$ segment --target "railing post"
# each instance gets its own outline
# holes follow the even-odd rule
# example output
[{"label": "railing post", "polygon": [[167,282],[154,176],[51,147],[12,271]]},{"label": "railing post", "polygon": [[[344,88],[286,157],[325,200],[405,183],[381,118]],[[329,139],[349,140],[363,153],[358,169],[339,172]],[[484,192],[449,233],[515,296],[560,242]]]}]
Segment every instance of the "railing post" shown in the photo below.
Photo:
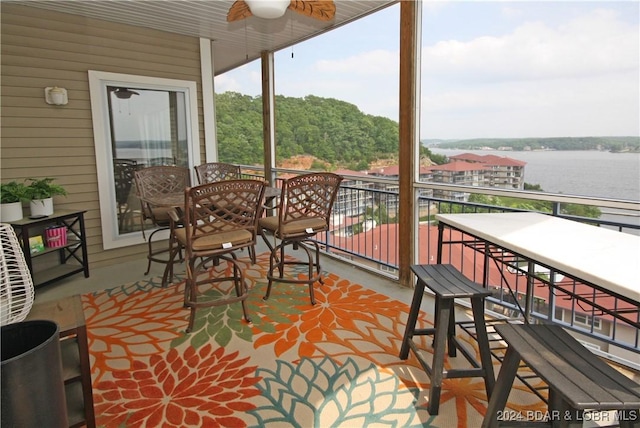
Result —
[{"label": "railing post", "polygon": [[534,289],[535,269],[535,263],[529,260],[528,265],[528,270],[526,287],[525,306],[524,320],[526,324],[529,324],[531,320],[531,313],[533,302]]},{"label": "railing post", "polygon": [[444,229],[444,225],[440,222],[439,221],[438,228],[438,236],[437,257],[437,263],[440,264],[442,263],[443,240]]}]

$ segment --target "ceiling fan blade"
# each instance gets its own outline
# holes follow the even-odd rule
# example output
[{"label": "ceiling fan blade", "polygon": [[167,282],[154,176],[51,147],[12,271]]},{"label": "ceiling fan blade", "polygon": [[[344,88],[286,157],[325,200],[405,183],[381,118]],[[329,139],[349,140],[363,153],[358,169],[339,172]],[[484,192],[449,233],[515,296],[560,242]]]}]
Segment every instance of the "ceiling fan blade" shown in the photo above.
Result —
[{"label": "ceiling fan blade", "polygon": [[323,21],[329,21],[333,19],[335,15],[336,7],[333,0],[292,0],[289,8],[303,15]]},{"label": "ceiling fan blade", "polygon": [[117,88],[114,90],[114,94],[117,98],[122,99],[130,99],[132,95],[140,95],[139,92],[134,91],[127,88]]},{"label": "ceiling fan blade", "polygon": [[252,15],[252,14],[247,4],[244,0],[236,0],[231,7],[228,12],[227,17],[227,22],[232,22],[244,19]]}]

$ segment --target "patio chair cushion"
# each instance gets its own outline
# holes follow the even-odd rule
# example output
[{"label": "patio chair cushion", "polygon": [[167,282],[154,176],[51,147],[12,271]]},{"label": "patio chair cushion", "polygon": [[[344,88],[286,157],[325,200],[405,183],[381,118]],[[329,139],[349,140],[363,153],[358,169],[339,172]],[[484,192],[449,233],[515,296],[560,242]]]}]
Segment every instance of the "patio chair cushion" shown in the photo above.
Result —
[{"label": "patio chair cushion", "polygon": [[154,207],[151,209],[153,217],[156,223],[156,224],[160,225],[169,224],[169,216],[168,212],[173,208],[171,207]]},{"label": "patio chair cushion", "polygon": [[[309,236],[326,229],[326,220],[320,217],[306,218],[295,220],[282,224],[282,228],[280,230],[279,220],[278,216],[272,216],[259,219],[260,226],[264,229],[274,232],[280,237],[286,237],[288,238],[298,236],[304,237]],[[313,233],[309,233],[308,230],[313,230]]]},{"label": "patio chair cushion", "polygon": [[[225,243],[229,243],[233,246],[236,246],[248,243],[253,240],[253,236],[251,232],[247,230],[232,230],[234,231],[221,232],[211,235],[206,235],[201,238],[194,239],[192,247],[194,251],[221,249]],[[186,234],[186,228],[181,228],[174,231],[175,236],[182,246],[186,246],[187,239]]]}]

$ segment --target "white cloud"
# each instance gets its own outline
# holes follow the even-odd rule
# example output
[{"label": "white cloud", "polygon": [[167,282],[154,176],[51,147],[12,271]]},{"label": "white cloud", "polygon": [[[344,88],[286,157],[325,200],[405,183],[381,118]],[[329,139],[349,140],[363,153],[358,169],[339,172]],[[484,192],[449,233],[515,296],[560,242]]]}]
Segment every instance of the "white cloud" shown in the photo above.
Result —
[{"label": "white cloud", "polygon": [[312,62],[305,66],[302,62],[290,63],[284,61],[276,63],[276,93],[288,96],[303,97],[310,94],[329,98],[333,98],[355,104],[362,111],[367,114],[389,117],[397,121],[398,114],[398,104],[397,100],[398,82],[398,52],[380,49],[366,50],[350,55],[351,49],[339,51],[344,56],[330,59],[320,59]]},{"label": "white cloud", "polygon": [[228,72],[215,77],[215,93],[232,92],[236,92],[253,96],[259,95],[261,92],[261,75],[259,62],[255,62],[235,70],[232,72]]},{"label": "white cloud", "polygon": [[398,52],[385,50],[372,50],[359,53],[345,58],[329,60],[320,60],[315,63],[312,68],[320,73],[346,73],[346,77],[351,78],[359,78],[366,75],[383,76],[397,76],[399,67],[398,62]]},{"label": "white cloud", "polygon": [[605,135],[639,135],[640,87],[639,79],[640,38],[638,27],[627,24],[615,13],[609,10],[597,9],[555,27],[543,22],[527,22],[505,35],[477,37],[467,41],[447,40],[425,47],[423,57],[424,66],[422,132],[423,138],[452,138]]},{"label": "white cloud", "polygon": [[512,18],[517,18],[522,17],[524,13],[520,8],[514,7],[510,4],[508,5],[503,7],[502,9],[502,13],[505,17]]},{"label": "white cloud", "polygon": [[227,92],[242,92],[242,85],[237,78],[237,74],[233,73],[226,73],[221,75],[220,75],[215,78],[215,90],[220,93]]},{"label": "white cloud", "polygon": [[605,73],[616,73],[624,70],[637,69],[639,47],[638,28],[623,23],[610,11],[599,10],[557,28],[552,28],[541,22],[526,23],[509,34],[499,37],[492,36],[481,37],[465,42],[454,40],[441,41],[431,46],[426,46],[423,51],[423,68],[428,73],[450,79],[463,79],[467,81],[491,81],[545,79],[552,79],[564,77],[580,77]]},{"label": "white cloud", "polygon": [[639,135],[640,129],[638,98],[640,87],[628,83],[630,79],[612,79],[603,76],[590,79],[561,79],[545,81],[511,82],[500,84],[452,90],[424,96],[422,100],[422,138],[529,137]]}]

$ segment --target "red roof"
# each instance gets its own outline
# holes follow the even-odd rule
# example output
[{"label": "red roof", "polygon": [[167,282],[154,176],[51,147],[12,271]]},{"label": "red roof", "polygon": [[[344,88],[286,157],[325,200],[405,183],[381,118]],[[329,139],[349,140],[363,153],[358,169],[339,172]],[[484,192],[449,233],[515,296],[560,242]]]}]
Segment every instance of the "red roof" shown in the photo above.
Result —
[{"label": "red roof", "polygon": [[451,171],[455,172],[462,171],[483,171],[487,169],[487,165],[483,164],[466,162],[454,162],[441,165],[436,165],[429,167],[429,170],[434,171]]},{"label": "red roof", "polygon": [[[397,224],[382,224],[367,233],[362,233],[349,237],[331,236],[332,244],[337,246],[387,264],[397,266]],[[482,274],[484,267],[484,257],[479,253],[468,248],[461,250],[461,244],[450,244],[444,252],[442,262],[452,264],[462,271],[467,277],[478,282],[482,282]],[[420,224],[417,245],[419,249],[419,264],[435,264],[437,260],[438,232],[437,226]],[[564,287],[588,299],[596,300],[598,305],[607,308],[616,307],[621,312],[625,309],[638,309],[619,300],[615,306],[613,297],[599,293],[594,296],[594,289],[584,284],[575,284],[575,291],[573,281],[568,278],[557,281],[557,286]],[[494,263],[489,263],[489,284],[496,286],[502,285],[503,289],[508,293],[507,283],[513,288],[517,284],[518,289],[513,291],[521,294],[525,293],[527,281],[525,275],[519,275],[506,269],[501,269]],[[588,304],[577,304],[575,300],[570,298],[559,290],[555,290],[555,305],[560,308],[589,314],[592,309]],[[534,293],[537,298],[550,302],[550,292],[548,287],[537,281]],[[453,241],[461,241],[463,236],[461,232],[451,230],[447,238]],[[596,316],[606,319],[612,318],[596,311]],[[628,317],[633,321],[634,314],[630,313]]]},{"label": "red roof", "polygon": [[[399,177],[399,165],[391,165],[389,166],[381,167],[372,169],[367,171],[368,175],[380,176],[393,177]],[[432,167],[420,166],[419,170],[419,174],[423,175],[429,173]]]},{"label": "red roof", "polygon": [[346,175],[355,176],[359,176],[366,177],[368,174],[366,172],[356,171],[345,169],[339,169],[335,171],[333,171],[334,173],[342,176]]},{"label": "red roof", "polygon": [[371,175],[390,176],[399,176],[399,166],[397,165],[391,165],[389,166],[381,167],[372,169],[367,172]]},{"label": "red roof", "polygon": [[482,162],[483,156],[471,153],[462,153],[464,154],[452,155],[454,156],[449,156],[449,159],[455,161],[463,161],[478,162]]},{"label": "red roof", "polygon": [[451,156],[449,158],[455,161],[462,161],[480,163],[493,166],[525,166],[526,162],[507,157],[503,157],[494,155],[479,155],[471,153],[465,153],[457,155]]},{"label": "red roof", "polygon": [[487,162],[486,161],[486,165],[497,166],[509,166],[524,167],[526,164],[526,162],[517,160],[511,158],[503,157],[502,158],[498,157],[497,159]]},{"label": "red roof", "polygon": [[[381,224],[368,233],[362,233],[349,237],[332,236],[332,244],[348,250],[391,265],[397,265],[397,224]],[[455,245],[452,251],[447,251],[443,258],[442,263],[451,263],[458,267],[462,266],[462,272],[473,280],[474,276],[482,272],[483,264],[482,257],[471,251],[464,251],[464,258],[459,246]],[[438,239],[438,230],[437,226],[422,224],[419,226],[418,245],[420,249],[419,263],[428,264],[436,263]],[[496,284],[500,283],[501,275],[497,268],[493,268],[489,275],[490,282]],[[507,272],[506,275],[516,276]],[[479,281],[477,275],[475,279]]]}]

